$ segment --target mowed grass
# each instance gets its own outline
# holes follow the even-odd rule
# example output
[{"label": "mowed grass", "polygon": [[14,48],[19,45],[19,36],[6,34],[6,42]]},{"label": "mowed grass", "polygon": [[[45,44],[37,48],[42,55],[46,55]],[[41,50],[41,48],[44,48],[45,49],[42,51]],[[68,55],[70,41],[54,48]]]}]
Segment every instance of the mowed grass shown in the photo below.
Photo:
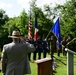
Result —
[{"label": "mowed grass", "polygon": [[[61,52],[60,57],[57,56],[57,53],[55,53],[54,56],[55,56],[55,60],[57,64],[57,67],[54,73],[54,75],[67,75],[67,56],[63,56]],[[38,71],[37,67],[38,68],[37,64],[31,61],[30,62],[32,74],[26,74],[29,75],[38,75],[38,72],[37,74]],[[74,55],[74,75],[76,75],[76,55]],[[50,56],[47,52],[47,57],[51,57]],[[43,58],[43,53],[41,57]],[[32,61],[32,56],[31,59]]]},{"label": "mowed grass", "polygon": [[[54,54],[54,55],[56,63],[57,63],[57,68],[55,70],[54,75],[67,75],[67,56],[63,56],[61,52],[60,57],[57,56],[57,53]],[[33,73],[29,74],[26,75],[38,75],[37,71],[38,73],[38,71],[37,67],[38,69],[38,67],[36,63],[35,62],[34,60],[33,62],[33,54],[31,54],[31,62],[30,60],[31,72]],[[76,55],[74,55],[74,75],[76,75]],[[50,57],[50,54],[47,53],[47,57]],[[43,54],[41,54],[41,58],[43,58]],[[38,59],[38,55],[37,53],[37,57]],[[0,73],[0,75],[2,75],[2,73]]]},{"label": "mowed grass", "polygon": [[[60,54],[60,57],[57,56],[57,53],[54,54],[54,55],[56,63],[57,63],[57,67],[54,73],[54,75],[67,75],[67,56],[63,56],[61,52]],[[30,60],[31,69],[32,73],[30,74],[26,74],[29,75],[38,75],[37,71],[38,73],[38,71],[37,67],[38,69],[38,67],[36,63],[34,61],[33,63],[32,57],[31,55],[31,62]],[[76,55],[74,55],[74,75],[76,75]],[[47,52],[47,57],[51,57],[50,56]],[[43,53],[41,57],[43,58]]]}]

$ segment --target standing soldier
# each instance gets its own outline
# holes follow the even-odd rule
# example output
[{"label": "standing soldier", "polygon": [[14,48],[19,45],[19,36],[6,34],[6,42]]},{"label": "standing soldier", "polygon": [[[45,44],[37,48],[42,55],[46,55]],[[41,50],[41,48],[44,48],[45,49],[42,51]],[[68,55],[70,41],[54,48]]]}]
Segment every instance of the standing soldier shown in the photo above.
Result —
[{"label": "standing soldier", "polygon": [[67,37],[63,37],[63,40],[61,41],[62,47],[62,51],[64,57],[66,54],[65,48],[67,43],[66,38]]},{"label": "standing soldier", "polygon": [[41,55],[42,49],[42,38],[39,36],[37,40],[38,46],[38,59],[41,59]]},{"label": "standing soldier", "polygon": [[72,41],[72,36],[70,35],[68,35],[68,37],[66,41],[67,41],[67,42],[66,46],[70,49],[72,49],[72,44],[71,39]]},{"label": "standing soldier", "polygon": [[68,35],[67,44],[67,48],[76,52],[76,38],[72,39],[72,38],[71,34],[69,37]]},{"label": "standing soldier", "polygon": [[34,45],[36,50],[34,51],[33,56],[33,60],[36,60],[36,55],[38,51],[38,45],[37,41],[38,40],[34,41]]},{"label": "standing soldier", "polygon": [[43,58],[46,58],[47,50],[48,52],[48,47],[47,40],[45,38],[42,43],[42,47],[43,53]]},{"label": "standing soldier", "polygon": [[50,46],[51,58],[53,58],[54,52],[55,52],[57,48],[57,43],[56,45],[57,39],[53,34],[51,37],[51,38],[48,39],[49,42],[50,40]]}]

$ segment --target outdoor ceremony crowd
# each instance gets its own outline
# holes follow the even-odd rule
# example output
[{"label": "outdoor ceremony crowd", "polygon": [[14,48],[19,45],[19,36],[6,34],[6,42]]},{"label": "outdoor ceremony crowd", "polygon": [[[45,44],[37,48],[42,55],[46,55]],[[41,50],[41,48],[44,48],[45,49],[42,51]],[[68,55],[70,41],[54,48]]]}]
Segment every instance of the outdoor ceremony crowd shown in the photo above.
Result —
[{"label": "outdoor ceremony crowd", "polygon": [[[63,40],[62,38],[60,45],[57,41],[57,38],[53,35],[50,36],[50,38],[46,39],[47,38],[43,39],[39,36],[35,41],[33,38],[28,39],[21,36],[19,31],[13,31],[12,34],[12,36],[9,36],[7,37],[12,38],[12,42],[4,45],[3,48],[1,56],[2,66],[2,71],[3,75],[19,75],[30,74],[31,72],[29,62],[30,59],[31,62],[32,58],[34,60],[41,59],[42,52],[43,54],[43,58],[46,58],[47,57],[47,53],[49,53],[52,59],[55,52],[60,52],[58,53],[62,52],[64,57],[65,55],[66,57],[66,53],[65,49],[66,47],[72,50],[73,49],[74,49],[76,42],[71,36],[68,36],[67,39],[64,35]],[[59,44],[60,48],[60,49],[57,48]],[[33,53],[33,57],[30,56],[32,56],[31,53]],[[71,43],[74,41],[74,44]],[[59,53],[58,56],[60,56]],[[38,53],[38,57],[37,55]],[[29,59],[28,58],[29,56]],[[20,72],[17,72],[18,71]]]},{"label": "outdoor ceremony crowd", "polygon": [[[76,43],[75,40],[74,40],[74,42],[70,40],[74,39],[69,34],[68,37],[65,36],[62,39],[60,44],[60,49],[57,48],[57,38],[56,37],[52,35],[52,36],[50,36],[50,38],[47,39],[45,38],[45,39],[42,39],[40,36],[37,39],[36,41],[32,38],[29,39],[27,38],[25,39],[26,40],[26,42],[33,44],[36,50],[33,52],[33,56],[31,55],[31,53],[28,53],[29,60],[32,60],[33,59],[33,60],[41,59],[41,52],[43,56],[43,58],[46,58],[47,57],[47,52],[48,54],[51,54],[51,58],[54,55],[54,53],[56,53],[59,52],[58,56],[60,56],[60,53],[62,53],[63,54],[63,56],[66,56],[66,51],[65,51],[66,46],[68,48],[72,50],[75,51],[75,45]],[[1,51],[2,51],[2,48],[1,48]],[[39,55],[37,56],[37,55]],[[31,59],[31,58],[33,58]],[[73,43],[72,42],[73,42]],[[31,57],[32,56],[32,57]]]},{"label": "outdoor ceremony crowd", "polygon": [[[47,57],[47,53],[51,55],[52,58],[54,54],[54,53],[58,53],[58,55],[59,57],[61,52],[63,55],[64,56],[66,56],[67,51],[66,53],[65,48],[68,48],[74,51],[75,51],[74,47],[75,49],[75,45],[76,43],[74,39],[74,42],[72,41],[73,39],[70,34],[69,36],[68,34],[68,37],[64,36],[62,39],[60,45],[59,43],[60,47],[58,50],[57,45],[57,38],[56,37],[52,35],[49,39],[45,39],[47,38],[43,39],[39,36],[37,40],[35,42],[32,38],[30,39],[26,39],[26,41],[32,44],[34,44],[34,45],[36,49],[33,53],[33,57],[31,57],[31,53],[28,54],[29,60],[31,60],[34,59],[32,60],[41,59],[41,52],[43,56],[43,58],[46,58]],[[38,56],[37,58],[37,54],[38,52]],[[31,58],[32,58],[33,59],[31,59]]]}]

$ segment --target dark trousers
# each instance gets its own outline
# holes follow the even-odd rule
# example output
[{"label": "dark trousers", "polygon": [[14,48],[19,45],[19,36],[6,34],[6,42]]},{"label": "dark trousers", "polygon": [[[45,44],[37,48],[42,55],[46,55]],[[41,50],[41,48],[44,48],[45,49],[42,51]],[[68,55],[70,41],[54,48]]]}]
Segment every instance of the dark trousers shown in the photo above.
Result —
[{"label": "dark trousers", "polygon": [[43,51],[43,58],[46,58],[46,51]]},{"label": "dark trousers", "polygon": [[38,59],[41,59],[41,50],[39,50],[38,53]]},{"label": "dark trousers", "polygon": [[38,52],[34,51],[33,56],[33,60],[36,60],[36,53]]}]

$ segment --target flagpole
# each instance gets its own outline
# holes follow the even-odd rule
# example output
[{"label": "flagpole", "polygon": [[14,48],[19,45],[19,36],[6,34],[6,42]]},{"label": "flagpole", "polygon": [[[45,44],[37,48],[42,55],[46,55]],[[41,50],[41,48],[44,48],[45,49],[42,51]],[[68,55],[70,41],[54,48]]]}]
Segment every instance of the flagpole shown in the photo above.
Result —
[{"label": "flagpole", "polygon": [[69,42],[65,45],[67,46],[68,45],[75,40],[76,40],[76,38],[73,39]]},{"label": "flagpole", "polygon": [[51,29],[46,37],[46,40],[51,32]]}]

